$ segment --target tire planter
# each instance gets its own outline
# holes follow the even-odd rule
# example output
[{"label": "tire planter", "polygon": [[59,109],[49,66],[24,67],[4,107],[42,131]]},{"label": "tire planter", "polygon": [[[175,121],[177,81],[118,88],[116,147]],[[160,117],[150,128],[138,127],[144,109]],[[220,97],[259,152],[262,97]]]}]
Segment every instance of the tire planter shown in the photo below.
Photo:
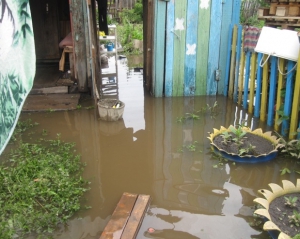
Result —
[{"label": "tire planter", "polygon": [[255,154],[245,154],[241,155],[237,152],[232,152],[229,147],[238,147],[233,143],[230,145],[225,145],[228,147],[223,148],[220,139],[221,136],[224,132],[231,133],[233,132],[229,128],[234,126],[230,126],[227,128],[221,126],[220,130],[214,129],[213,128],[214,132],[210,134],[211,135],[207,138],[211,141],[211,145],[214,152],[227,159],[235,162],[246,163],[257,163],[266,162],[271,160],[275,158],[278,154],[278,148],[280,147],[279,140],[277,137],[271,135],[271,132],[267,132],[263,133],[262,129],[257,129],[253,131],[247,127],[241,128],[247,133],[244,139],[246,143],[251,140],[252,145],[257,146],[255,147],[260,147],[262,143],[270,145],[265,149],[261,149]]},{"label": "tire planter", "polygon": [[[261,216],[265,218],[266,222],[264,223],[263,228],[264,230],[269,232],[270,236],[274,239],[290,239],[293,237],[289,235],[288,235],[279,228],[284,228],[279,224],[283,224],[281,220],[278,220],[277,225],[275,224],[274,220],[272,221],[270,210],[271,203],[276,199],[283,196],[288,196],[288,194],[292,194],[299,193],[300,195],[300,179],[297,179],[297,183],[296,186],[291,182],[287,180],[282,180],[283,187],[279,186],[278,184],[270,183],[269,186],[270,187],[272,191],[264,189],[257,191],[261,194],[266,198],[258,198],[254,199],[254,202],[259,204],[264,208],[257,209],[254,213]],[[281,212],[279,213],[283,214],[285,213],[284,209],[280,208]]]}]

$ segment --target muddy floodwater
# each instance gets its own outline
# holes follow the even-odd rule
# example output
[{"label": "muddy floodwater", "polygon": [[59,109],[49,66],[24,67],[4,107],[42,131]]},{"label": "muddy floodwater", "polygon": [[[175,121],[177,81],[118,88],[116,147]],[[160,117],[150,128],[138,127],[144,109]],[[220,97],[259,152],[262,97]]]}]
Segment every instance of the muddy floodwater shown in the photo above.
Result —
[{"label": "muddy floodwater", "polygon": [[[57,239],[98,239],[111,216],[121,196],[125,192],[151,195],[152,201],[136,238],[196,239],[228,239],[269,238],[268,234],[258,227],[252,226],[256,222],[253,216],[254,206],[253,199],[258,196],[257,189],[268,188],[268,182],[281,184],[281,180],[286,179],[296,182],[297,174],[293,172],[282,176],[280,170],[284,168],[297,169],[296,161],[277,158],[271,162],[252,165],[219,161],[211,152],[208,133],[221,126],[227,126],[244,122],[253,129],[261,127],[265,130],[272,130],[263,123],[249,115],[230,100],[222,96],[211,96],[163,98],[154,98],[144,92],[143,85],[142,71],[136,71],[127,67],[127,63],[119,61],[119,89],[118,98],[125,103],[123,119],[116,122],[99,121],[97,108],[89,109],[94,101],[86,97],[81,103],[82,108],[72,111],[22,114],[21,119],[29,119],[40,124],[34,129],[38,132],[47,131],[49,137],[55,137],[59,133],[64,141],[76,142],[76,151],[81,155],[82,161],[87,163],[83,177],[91,182],[91,189],[84,196],[82,205],[90,205],[91,209],[79,211],[66,226],[60,226],[53,236]],[[212,106],[217,101],[217,113],[212,115],[208,112],[201,113],[198,120],[176,121],[187,113],[192,113],[208,105]],[[185,146],[196,145],[195,151],[188,151]]]}]

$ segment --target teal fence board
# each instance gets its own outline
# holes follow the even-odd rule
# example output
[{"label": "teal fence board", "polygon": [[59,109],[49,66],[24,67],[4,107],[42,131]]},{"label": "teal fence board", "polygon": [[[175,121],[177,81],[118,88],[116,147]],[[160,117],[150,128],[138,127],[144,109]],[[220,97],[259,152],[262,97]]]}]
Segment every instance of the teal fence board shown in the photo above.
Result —
[{"label": "teal fence board", "polygon": [[209,50],[208,62],[207,83],[207,95],[215,95],[217,92],[217,82],[215,79],[215,73],[216,71],[219,67],[219,56],[221,41],[221,35],[220,26],[222,26],[222,5],[220,1],[218,0],[212,0],[211,5],[211,14],[210,29]]},{"label": "teal fence board", "polygon": [[[232,12],[233,6],[233,1],[223,1],[221,5],[222,6],[221,25],[220,49],[219,62],[219,67],[218,67],[221,71],[222,72],[220,73],[225,72],[226,68],[227,50],[229,41],[228,36],[228,35],[230,31],[230,25],[232,25],[232,18],[233,10]],[[217,92],[218,94],[222,94],[224,93],[225,79],[225,75],[221,73],[221,77],[219,82],[218,80],[218,88]],[[219,3],[220,5],[220,1],[218,1]]]},{"label": "teal fence board", "polygon": [[189,0],[187,6],[187,20],[186,43],[186,53],[185,58],[184,81],[184,95],[187,96],[192,96],[195,94],[196,68],[196,63],[197,55],[196,57],[197,38],[197,34],[195,34],[195,29],[198,29],[198,16],[199,4],[198,0]]},{"label": "teal fence board", "polygon": [[174,1],[170,1],[167,3],[167,7],[166,38],[166,59],[165,80],[165,96],[168,97],[172,96],[173,90],[173,74],[174,54],[174,36],[175,16],[175,5]]},{"label": "teal fence board", "polygon": [[163,95],[164,76],[165,64],[164,57],[160,56],[164,55],[165,49],[165,36],[166,14],[166,2],[158,0],[156,0],[155,7],[155,31],[154,35],[156,40],[154,42],[154,46],[155,58],[154,65],[155,65],[153,74],[154,78],[153,80],[154,82],[154,91],[155,97],[162,97]]}]

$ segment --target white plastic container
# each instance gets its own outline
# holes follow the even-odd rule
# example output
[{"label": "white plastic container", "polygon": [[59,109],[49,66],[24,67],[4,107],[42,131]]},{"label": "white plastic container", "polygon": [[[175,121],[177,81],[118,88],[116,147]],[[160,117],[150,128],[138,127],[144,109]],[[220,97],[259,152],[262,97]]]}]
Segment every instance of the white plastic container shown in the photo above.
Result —
[{"label": "white plastic container", "polygon": [[255,50],[257,52],[286,59],[298,62],[299,51],[300,47],[299,42],[299,38],[297,32],[295,31],[283,29],[283,30],[270,27],[263,27],[258,40]]},{"label": "white plastic container", "polygon": [[[115,99],[102,99],[98,101],[98,107],[100,118],[101,119],[105,121],[116,121],[120,119],[122,119],[125,105],[122,101]],[[120,105],[119,104],[118,108],[114,108],[114,104],[115,106],[119,101]]]}]

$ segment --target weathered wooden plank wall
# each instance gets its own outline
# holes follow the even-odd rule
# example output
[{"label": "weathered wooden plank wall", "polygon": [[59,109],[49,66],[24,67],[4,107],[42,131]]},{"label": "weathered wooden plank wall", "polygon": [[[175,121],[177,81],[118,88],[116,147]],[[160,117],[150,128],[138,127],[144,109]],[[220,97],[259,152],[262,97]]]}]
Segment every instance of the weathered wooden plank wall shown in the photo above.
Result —
[{"label": "weathered wooden plank wall", "polygon": [[88,90],[87,85],[88,87],[87,80],[87,57],[86,59],[87,53],[86,46],[89,46],[89,44],[86,40],[85,36],[89,34],[86,31],[85,25],[84,23],[87,15],[82,14],[86,12],[86,5],[85,1],[79,0],[70,0],[70,9],[72,20],[73,27],[72,30],[72,34],[74,47],[75,69],[75,78],[78,79],[78,87],[79,91],[83,92]]},{"label": "weathered wooden plank wall", "polygon": [[240,3],[236,0],[220,1],[222,0],[183,0],[177,1],[173,0],[167,1],[155,0],[155,15],[154,57],[155,67],[152,68],[155,75],[153,80],[154,96],[158,97],[163,96],[176,96],[213,95],[224,92],[224,73],[217,82],[216,75],[216,70],[221,69],[221,72],[225,72],[225,66],[227,54],[228,36],[229,28],[232,21],[238,21]]},{"label": "weathered wooden plank wall", "polygon": [[117,5],[119,9],[125,8],[126,9],[132,9],[137,1],[137,0],[115,0],[117,1]]}]

